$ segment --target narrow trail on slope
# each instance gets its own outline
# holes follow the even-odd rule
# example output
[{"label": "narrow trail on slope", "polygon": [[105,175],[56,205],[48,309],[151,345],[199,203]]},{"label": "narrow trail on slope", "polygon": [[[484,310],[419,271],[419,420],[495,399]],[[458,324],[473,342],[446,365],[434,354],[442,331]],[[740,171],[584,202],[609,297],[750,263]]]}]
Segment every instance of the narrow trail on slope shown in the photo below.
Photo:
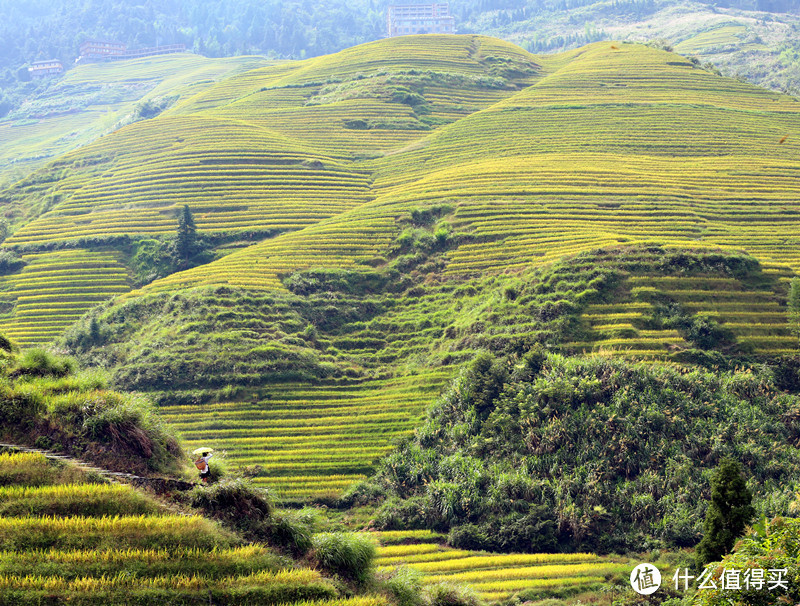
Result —
[{"label": "narrow trail on slope", "polygon": [[157,478],[145,477],[134,474],[113,471],[96,466],[77,458],[43,449],[8,443],[0,442],[0,451],[5,450],[40,454],[49,459],[60,461],[71,464],[86,472],[95,474],[111,482],[118,483],[123,483],[127,482],[136,486],[146,486],[152,488],[157,494],[176,490],[183,491],[192,489],[199,484],[170,478]]}]

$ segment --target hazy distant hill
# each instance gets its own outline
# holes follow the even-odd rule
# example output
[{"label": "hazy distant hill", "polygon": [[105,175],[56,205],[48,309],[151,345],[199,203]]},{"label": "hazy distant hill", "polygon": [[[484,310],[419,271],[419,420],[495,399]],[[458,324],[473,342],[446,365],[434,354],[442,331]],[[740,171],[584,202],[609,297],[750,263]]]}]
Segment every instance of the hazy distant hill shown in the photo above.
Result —
[{"label": "hazy distant hill", "polygon": [[[296,59],[322,55],[385,36],[385,12],[390,0],[357,0],[349,2],[240,2],[138,2],[73,3],[62,0],[5,0],[0,5],[0,87],[15,84],[19,68],[34,60],[58,58],[71,65],[80,43],[90,37],[119,40],[133,48],[183,42],[191,52],[214,57],[254,53]],[[451,4],[459,33],[480,33],[508,39],[535,53],[563,50],[604,39],[649,40],[662,37],[672,44],[684,43],[681,52],[698,53],[718,63],[731,74],[739,73],[761,84],[798,90],[798,62],[797,29],[800,6],[796,0],[745,0],[720,3],[667,0],[499,0],[491,2],[468,0]],[[4,102],[0,95],[0,114]]]},{"label": "hazy distant hill", "polygon": [[193,95],[226,76],[268,64],[264,57],[240,57],[225,59],[209,59],[195,55],[182,54],[165,57],[134,59],[114,64],[88,64],[70,70],[61,78],[28,84],[23,87],[24,100],[0,120],[0,187],[25,176],[51,158],[82,146],[122,126],[168,107],[182,97]]}]

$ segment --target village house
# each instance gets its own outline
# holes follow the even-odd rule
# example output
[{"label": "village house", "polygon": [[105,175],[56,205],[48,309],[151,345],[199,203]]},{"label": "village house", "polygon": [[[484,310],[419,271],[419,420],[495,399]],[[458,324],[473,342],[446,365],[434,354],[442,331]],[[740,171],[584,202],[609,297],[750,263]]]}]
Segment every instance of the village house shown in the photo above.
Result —
[{"label": "village house", "polygon": [[387,13],[387,36],[390,37],[413,34],[442,33],[451,34],[455,32],[454,17],[450,15],[449,4],[445,3],[423,4],[409,3],[389,5]]},{"label": "village house", "polygon": [[63,66],[61,61],[56,59],[50,59],[52,60],[37,61],[32,63],[32,64],[28,69],[31,78],[42,78],[61,73],[63,72]]}]

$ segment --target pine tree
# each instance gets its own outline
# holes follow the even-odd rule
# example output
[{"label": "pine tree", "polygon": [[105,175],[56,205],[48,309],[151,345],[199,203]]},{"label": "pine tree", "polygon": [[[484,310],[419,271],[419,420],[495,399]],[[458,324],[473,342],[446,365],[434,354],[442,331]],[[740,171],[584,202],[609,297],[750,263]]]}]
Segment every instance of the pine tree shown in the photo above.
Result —
[{"label": "pine tree", "polygon": [[711,502],[704,523],[704,535],[696,550],[696,561],[700,568],[711,562],[718,561],[733,548],[735,540],[744,532],[746,526],[755,515],[755,511],[751,505],[752,495],[744,480],[740,463],[730,458],[725,458],[719,464],[712,479],[711,494]]},{"label": "pine tree", "polygon": [[175,242],[175,252],[177,259],[179,265],[185,265],[189,260],[193,256],[197,253],[197,239],[196,228],[193,217],[188,205],[184,205],[183,209],[178,218],[178,223],[177,236]]}]

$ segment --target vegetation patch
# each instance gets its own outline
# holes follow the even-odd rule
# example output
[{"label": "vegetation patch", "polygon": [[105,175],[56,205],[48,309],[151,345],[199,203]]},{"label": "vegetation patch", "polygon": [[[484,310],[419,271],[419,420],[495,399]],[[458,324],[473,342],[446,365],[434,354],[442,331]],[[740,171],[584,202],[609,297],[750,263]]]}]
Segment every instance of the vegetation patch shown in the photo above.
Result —
[{"label": "vegetation patch", "polygon": [[569,358],[532,352],[521,358],[496,360],[482,355],[458,378],[429,413],[428,419],[409,441],[383,460],[371,481],[388,497],[375,522],[385,528],[432,528],[450,531],[449,541],[462,547],[513,550],[591,549],[598,551],[621,550],[648,545],[690,546],[698,542],[708,496],[708,483],[703,480],[724,456],[733,457],[744,465],[757,511],[768,514],[786,507],[791,495],[788,487],[799,462],[791,442],[794,429],[789,420],[800,402],[775,388],[770,372],[745,371],[717,373],[627,363],[606,358]]}]

